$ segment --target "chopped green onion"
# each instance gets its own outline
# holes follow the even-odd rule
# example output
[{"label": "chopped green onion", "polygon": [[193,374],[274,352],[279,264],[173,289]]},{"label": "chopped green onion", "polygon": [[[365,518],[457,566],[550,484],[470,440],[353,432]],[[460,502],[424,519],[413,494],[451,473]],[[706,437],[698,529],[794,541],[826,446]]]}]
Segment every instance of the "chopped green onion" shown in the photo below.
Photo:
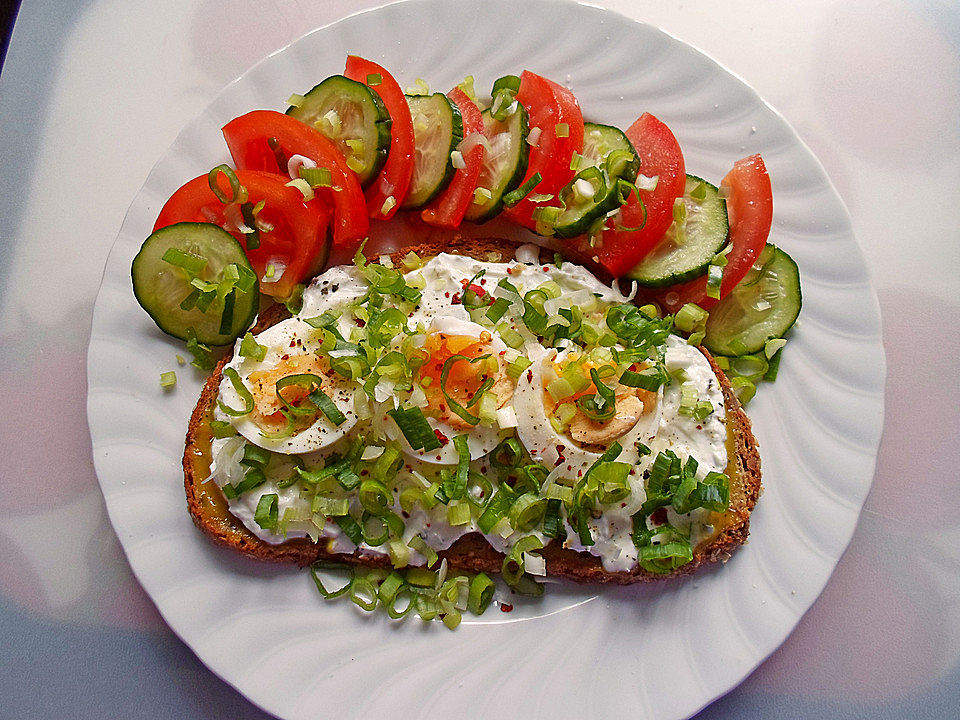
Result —
[{"label": "chopped green onion", "polygon": [[274,493],[262,495],[258,502],[254,517],[254,521],[262,528],[269,531],[276,530],[278,519],[278,495]]},{"label": "chopped green onion", "polygon": [[614,390],[601,381],[596,369],[590,368],[590,374],[597,391],[596,395],[578,397],[576,401],[577,407],[590,419],[596,422],[603,422],[614,417],[616,410],[616,399]]},{"label": "chopped green onion", "polygon": [[266,355],[267,347],[263,345],[258,344],[252,334],[248,331],[243,338],[239,350],[239,356],[251,358],[259,362],[263,361]]},{"label": "chopped green onion", "polygon": [[239,410],[229,407],[218,398],[217,402],[220,409],[226,414],[235,417],[246,415],[252,412],[255,406],[253,396],[243,383],[235,369],[227,366],[222,373],[230,380],[233,387],[244,403],[244,408]]},{"label": "chopped green onion", "polygon": [[172,387],[176,385],[177,379],[175,371],[168,371],[160,373],[160,383],[161,387],[166,388]]},{"label": "chopped green onion", "polygon": [[305,166],[301,166],[298,172],[301,179],[312,189],[327,187],[332,187],[333,183],[331,171],[327,168],[323,167],[310,168]]},{"label": "chopped green onion", "polygon": [[471,522],[471,508],[469,503],[463,502],[449,505],[447,511],[447,521],[450,526],[454,527],[466,525]]},{"label": "chopped green onion", "polygon": [[207,259],[202,256],[192,253],[183,251],[175,247],[171,247],[166,250],[161,259],[169,264],[183,269],[193,276],[197,275],[207,266]]},{"label": "chopped green onion", "polygon": [[516,499],[511,507],[509,515],[511,524],[517,531],[524,532],[531,530],[538,525],[544,516],[547,504],[547,499],[538,497],[535,493],[525,493]]},{"label": "chopped green onion", "polygon": [[369,86],[374,86],[382,84],[382,74],[378,73],[371,73],[366,76],[366,80],[365,84]]},{"label": "chopped green onion", "polygon": [[541,173],[537,172],[516,189],[502,196],[503,203],[507,207],[511,207],[517,204],[533,191],[534,188],[541,182],[542,178]]},{"label": "chopped green onion", "polygon": [[405,567],[409,563],[410,549],[401,539],[390,540],[387,545],[390,558],[392,563],[395,568]]},{"label": "chopped green onion", "polygon": [[440,441],[426,419],[421,409],[417,407],[404,409],[399,408],[387,411],[388,415],[393,418],[399,428],[412,449],[417,450],[431,451],[441,447]]},{"label": "chopped green onion", "polygon": [[362,507],[368,512],[373,515],[382,515],[386,511],[393,498],[382,483],[376,480],[369,479],[361,482],[358,494],[358,498]]},{"label": "chopped green onion", "polygon": [[368,612],[373,611],[376,607],[378,602],[377,589],[369,579],[359,576],[355,576],[349,586],[349,596],[352,602]]},{"label": "chopped green onion", "polygon": [[687,303],[677,312],[674,321],[675,327],[681,331],[688,333],[703,330],[708,317],[708,312],[697,305],[693,303]]},{"label": "chopped green onion", "polygon": [[478,616],[483,614],[489,605],[493,598],[495,590],[495,583],[485,574],[481,572],[474,576],[470,583],[467,604],[468,610]]},{"label": "chopped green onion", "polygon": [[436,564],[439,558],[435,550],[428,545],[420,535],[414,535],[409,542],[409,547],[424,557],[426,561],[426,567],[429,568]]},{"label": "chopped green onion", "polygon": [[493,303],[487,310],[485,314],[487,318],[493,323],[497,323],[503,316],[510,307],[511,303],[510,301],[504,298],[496,298]]},{"label": "chopped green onion", "polygon": [[347,538],[355,545],[359,546],[363,541],[363,532],[361,527],[358,522],[354,519],[352,515],[347,514],[340,516],[335,516],[333,519]]},{"label": "chopped green onion", "polygon": [[508,365],[506,369],[508,376],[515,380],[518,380],[525,370],[531,366],[532,362],[527,358],[523,356],[519,356],[510,363]]},{"label": "chopped green onion", "polygon": [[[233,203],[242,203],[246,201],[247,194],[245,189],[240,183],[235,171],[227,165],[223,164],[212,169],[208,174],[208,183],[211,190],[219,201],[227,205]],[[222,174],[227,180],[230,187],[230,195],[225,194],[219,184],[219,175]]]},{"label": "chopped green onion", "polygon": [[[320,561],[313,563],[310,567],[310,572],[318,591],[326,599],[333,599],[345,594],[349,591],[355,572],[352,568],[345,566]],[[318,573],[318,570],[337,571],[348,574],[346,581],[339,588],[332,590],[328,590],[323,583]]]},{"label": "chopped green onion", "polygon": [[557,137],[569,137],[569,123],[559,123],[555,125],[555,132]]}]

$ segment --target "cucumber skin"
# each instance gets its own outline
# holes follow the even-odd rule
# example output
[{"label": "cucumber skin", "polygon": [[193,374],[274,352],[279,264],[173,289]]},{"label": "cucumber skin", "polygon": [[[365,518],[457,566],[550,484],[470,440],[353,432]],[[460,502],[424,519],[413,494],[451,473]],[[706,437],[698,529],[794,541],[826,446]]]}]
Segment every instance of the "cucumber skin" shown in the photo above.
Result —
[{"label": "cucumber skin", "polygon": [[[309,96],[329,81],[334,81],[338,84],[353,84],[362,88],[369,93],[369,97],[377,112],[376,128],[377,132],[377,148],[372,165],[362,177],[357,173],[358,180],[364,187],[372,182],[378,175],[386,161],[390,149],[392,120],[386,107],[379,95],[371,88],[364,84],[341,75],[334,75],[323,80],[304,94],[304,98],[309,100]],[[314,128],[313,123],[299,116],[304,114],[302,107],[289,106],[284,113]],[[330,138],[334,143],[338,140]]]},{"label": "cucumber skin", "polygon": [[[616,149],[629,149],[633,154],[633,159],[613,181],[612,186],[601,200],[578,219],[554,228],[553,236],[558,238],[567,239],[585,234],[598,218],[619,207],[619,201],[615,179],[622,177],[628,177],[635,181],[640,168],[640,160],[635,148],[632,143],[620,129],[613,126],[587,122],[585,126],[584,136],[586,139],[593,128],[615,131],[628,147]],[[579,177],[578,173],[572,182]]]},{"label": "cucumber skin", "polygon": [[[639,285],[649,288],[663,288],[682,283],[701,277],[707,273],[710,260],[708,260],[697,267],[656,277],[645,275],[643,270],[646,260],[642,261],[630,271],[625,276],[636,281]],[[723,248],[727,241],[729,226],[725,199],[719,198],[719,189],[714,185],[697,176],[687,174],[687,184],[692,182],[704,183],[715,192],[721,206],[723,223],[727,230],[724,234],[724,240],[716,247],[714,254]],[[687,197],[686,190],[683,197]]]},{"label": "cucumber skin", "polygon": [[[156,307],[149,297],[145,283],[149,283],[149,278],[160,271],[155,264],[166,250],[156,253],[150,245],[162,241],[162,235],[195,228],[201,232],[210,232],[209,228],[221,230],[224,236],[234,243],[240,259],[253,272],[242,246],[233,236],[215,224],[209,223],[182,222],[159,229],[146,238],[131,265],[131,276],[135,298],[138,303],[164,333],[185,341],[190,340],[190,330],[196,329],[186,323],[176,315],[186,312],[179,309],[180,300],[176,300],[174,307],[160,308]],[[222,335],[218,331],[208,334],[202,331],[195,332],[197,341],[206,345],[220,346],[232,344],[253,322],[259,309],[259,281],[255,283],[249,294],[253,298],[246,317],[235,314],[234,323],[240,316],[239,331],[234,335]],[[154,264],[153,272],[149,267],[141,268],[144,263]],[[242,309],[235,306],[234,313],[242,313]],[[173,244],[166,244],[165,249],[177,246]]]},{"label": "cucumber skin", "polygon": [[[508,180],[500,194],[494,200],[489,207],[478,214],[471,214],[473,204],[469,206],[464,219],[480,224],[487,222],[501,213],[504,207],[503,196],[521,185],[527,170],[529,158],[529,147],[526,141],[529,131],[528,115],[523,106],[518,103],[517,110],[521,117],[520,137],[521,149],[519,158],[512,177]],[[485,120],[491,116],[489,108],[481,112]]]},{"label": "cucumber skin", "polygon": [[[429,203],[447,187],[455,174],[456,169],[453,165],[450,155],[456,148],[463,138],[463,132],[462,117],[458,107],[442,93],[434,93],[431,97],[439,95],[449,104],[452,114],[452,124],[451,143],[447,153],[447,158],[444,175],[425,198],[412,199],[414,189],[411,182],[411,187],[406,198],[401,206],[402,209],[408,210],[421,208]],[[423,96],[407,96],[409,104],[409,98]]]},{"label": "cucumber skin", "polygon": [[[795,296],[796,307],[787,314],[784,319],[774,325],[772,331],[764,334],[761,339],[756,340],[749,344],[745,343],[747,355],[762,351],[768,340],[783,337],[795,323],[802,308],[802,294],[799,275],[799,268],[790,255],[771,243],[767,244],[775,250],[775,256],[768,262],[767,266],[779,262],[788,270],[791,287],[787,288],[788,295]],[[742,338],[742,333],[726,334],[722,328],[711,327],[710,318],[707,320],[707,333],[702,344],[711,352],[718,355],[736,356],[737,354],[730,346],[731,341]],[[739,290],[743,292],[748,286],[737,285],[727,297],[733,296]],[[713,318],[719,303],[711,312]],[[783,277],[782,270],[779,276]]]}]

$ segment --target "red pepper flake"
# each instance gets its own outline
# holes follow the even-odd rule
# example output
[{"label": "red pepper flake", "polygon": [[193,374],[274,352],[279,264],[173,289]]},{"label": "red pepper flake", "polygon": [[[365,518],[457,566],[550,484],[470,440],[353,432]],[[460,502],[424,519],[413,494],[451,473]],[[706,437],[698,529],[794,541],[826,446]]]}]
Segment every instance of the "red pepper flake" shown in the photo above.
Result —
[{"label": "red pepper flake", "polygon": [[656,510],[652,513],[650,517],[655,525],[661,525],[667,523],[667,511],[665,507],[661,507]]},{"label": "red pepper flake", "polygon": [[449,292],[445,292],[444,295],[446,298],[450,298],[450,294]]},{"label": "red pepper flake", "polygon": [[527,379],[528,383],[533,381],[533,377],[532,370],[528,370],[527,373]]},{"label": "red pepper flake", "polygon": [[441,444],[441,445],[445,445],[449,443],[449,438],[443,433],[438,429],[434,429],[434,433],[436,437]]},{"label": "red pepper flake", "polygon": [[355,318],[355,323],[361,328],[365,327],[365,321],[359,318]]},{"label": "red pepper flake", "polygon": [[505,270],[508,275],[512,275],[513,273],[513,269],[509,267]]},{"label": "red pepper flake", "polygon": [[284,354],[281,358],[282,361],[286,361],[289,359],[290,355],[288,354]]},{"label": "red pepper flake", "polygon": [[504,613],[511,612],[513,609],[513,604],[501,603],[500,608],[501,612],[506,612]]},{"label": "red pepper flake", "polygon": [[565,462],[566,459],[563,453],[563,445],[559,444],[555,446],[557,451],[558,457],[558,464]]},{"label": "red pepper flake", "polygon": [[460,293],[454,293],[451,303],[451,304],[456,305],[457,305],[461,304],[461,300]]},{"label": "red pepper flake", "polygon": [[291,340],[289,344],[289,347],[292,348],[296,347],[296,342],[295,340]]},{"label": "red pepper flake", "polygon": [[486,281],[486,279],[485,278],[481,278],[479,282],[480,282],[481,285],[485,285]]},{"label": "red pepper flake", "polygon": [[543,272],[549,272],[549,267],[547,266],[543,266],[542,268]]}]

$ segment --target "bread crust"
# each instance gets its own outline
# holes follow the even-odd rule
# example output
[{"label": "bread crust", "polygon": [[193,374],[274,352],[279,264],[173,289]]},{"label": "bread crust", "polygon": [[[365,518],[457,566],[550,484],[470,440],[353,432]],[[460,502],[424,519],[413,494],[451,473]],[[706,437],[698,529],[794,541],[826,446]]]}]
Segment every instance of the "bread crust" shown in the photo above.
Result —
[{"label": "bread crust", "polygon": [[[248,531],[241,522],[225,511],[225,501],[218,487],[205,481],[208,475],[210,422],[224,368],[233,355],[231,351],[220,361],[204,386],[189,423],[183,460],[185,490],[189,511],[195,524],[216,543],[262,561],[293,563],[303,567],[319,560],[332,561],[375,567],[390,567],[389,556],[360,550],[349,554],[328,552],[324,546],[301,537],[278,544],[267,543]],[[705,563],[725,562],[735,549],[746,542],[749,532],[749,518],[761,491],[760,455],[750,421],[736,397],[727,378],[707,351],[701,348],[719,380],[725,402],[727,423],[731,427],[735,444],[735,462],[738,481],[731,489],[730,508],[724,515],[721,529],[710,540],[697,546],[692,561],[667,575],[651,573],[638,567],[628,571],[606,571],[597,556],[564,548],[555,542],[548,543],[541,553],[546,561],[547,575],[588,583],[628,584],[689,574]],[[500,239],[453,238],[440,247],[433,244],[407,248],[391,256],[395,263],[412,250],[422,257],[430,257],[442,252],[451,252],[482,260],[504,261],[513,257],[518,244]],[[500,573],[504,555],[494,550],[479,533],[471,533],[460,538],[438,555],[447,560],[450,567],[473,572]],[[282,305],[274,305],[261,313],[252,331],[256,334],[290,316]],[[547,262],[547,251],[541,249],[541,262]]]}]

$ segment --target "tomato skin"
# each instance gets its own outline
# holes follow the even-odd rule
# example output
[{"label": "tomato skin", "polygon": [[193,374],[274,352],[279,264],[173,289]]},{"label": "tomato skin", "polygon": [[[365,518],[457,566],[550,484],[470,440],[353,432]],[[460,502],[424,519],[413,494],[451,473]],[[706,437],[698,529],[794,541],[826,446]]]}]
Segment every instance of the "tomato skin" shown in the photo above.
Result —
[{"label": "tomato skin", "polygon": [[[638,190],[642,205],[633,194],[621,208],[620,215],[609,221],[602,234],[602,241],[592,254],[613,277],[619,277],[637,265],[663,237],[673,220],[674,201],[683,194],[685,183],[685,164],[680,146],[670,129],[650,113],[645,113],[629,127],[625,133],[640,157],[640,173],[647,177],[659,177],[654,190]],[[590,254],[589,250],[583,249],[582,254]],[[635,230],[623,228],[641,228]]]},{"label": "tomato skin", "polygon": [[[456,171],[449,185],[421,213],[422,220],[430,225],[451,229],[458,228],[472,200],[482,167],[485,150],[483,145],[478,144],[471,148],[463,156],[465,167]],[[448,97],[457,105],[462,117],[464,139],[473,134],[483,135],[484,125],[480,109],[461,88],[457,87],[448,93]]]},{"label": "tomato skin", "polygon": [[[540,135],[535,146],[531,146],[525,182],[539,172],[542,179],[532,192],[536,194],[546,194],[555,195],[572,180],[575,173],[570,167],[573,154],[583,150],[584,122],[578,102],[570,90],[546,78],[526,70],[521,75],[520,87],[516,98],[527,110],[530,128],[540,128]],[[528,196],[512,207],[505,210],[505,214],[516,222],[535,231],[534,210],[539,206],[560,206],[557,198],[535,204]],[[566,137],[557,137],[556,125],[566,123],[570,131]]]},{"label": "tomato skin", "polygon": [[[356,244],[367,235],[369,228],[365,199],[356,176],[347,166],[344,158],[332,141],[313,128],[285,114],[268,110],[255,110],[232,120],[222,130],[229,149],[238,169],[278,172],[278,162],[268,143],[268,139],[276,139],[287,157],[299,154],[314,160],[318,166],[330,170],[333,186],[338,189],[318,189],[317,193],[334,207],[333,242],[339,246]],[[286,168],[280,168],[280,174],[286,174]]]},{"label": "tomato skin", "polygon": [[[726,297],[747,273],[758,257],[766,244],[772,223],[773,203],[771,182],[761,155],[753,155],[736,162],[720,184],[727,194],[726,198],[731,249],[728,254],[720,290],[720,299]],[[695,303],[707,311],[719,301],[706,295],[706,276],[685,283],[651,292],[642,292],[641,297],[649,301],[656,301],[666,313],[674,313],[687,303]]]},{"label": "tomato skin", "polygon": [[[306,204],[300,191],[285,184],[289,178],[272,173],[238,170],[237,177],[248,193],[248,201],[254,205],[263,200],[265,204],[258,218],[273,226],[272,230],[259,232],[260,245],[254,249],[246,249],[246,237],[225,217],[225,206],[212,191],[206,173],[182,185],[167,201],[160,212],[153,231],[180,222],[212,222],[228,230],[244,246],[246,255],[261,281],[268,264],[281,262],[286,266],[277,282],[260,282],[260,291],[279,299],[289,296],[294,286],[318,271],[326,259],[325,244],[330,211],[323,203]],[[229,196],[229,187],[222,176],[217,180]]]},{"label": "tomato skin", "polygon": [[[400,207],[408,192],[414,168],[414,133],[411,113],[402,89],[390,73],[378,64],[355,55],[348,55],[344,75],[353,80],[367,84],[367,76],[380,74],[381,80],[379,85],[370,86],[379,96],[388,110],[391,120],[391,143],[388,156],[379,176],[364,190],[369,218],[391,219]],[[383,213],[383,205],[390,196],[396,201],[390,209]]]}]

